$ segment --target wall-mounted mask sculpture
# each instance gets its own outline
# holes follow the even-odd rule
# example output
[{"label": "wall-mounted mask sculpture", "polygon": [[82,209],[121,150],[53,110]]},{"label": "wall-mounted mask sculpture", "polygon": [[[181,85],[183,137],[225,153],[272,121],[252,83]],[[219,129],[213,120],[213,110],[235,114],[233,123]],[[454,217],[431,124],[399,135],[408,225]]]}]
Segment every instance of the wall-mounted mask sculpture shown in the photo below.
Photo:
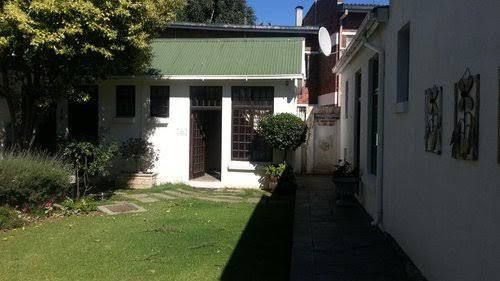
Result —
[{"label": "wall-mounted mask sculpture", "polygon": [[498,119],[497,123],[498,129],[498,140],[497,138],[498,146],[498,162],[500,165],[500,66],[498,69]]},{"label": "wall-mounted mask sculpture", "polygon": [[464,160],[478,160],[479,128],[479,116],[480,94],[480,75],[471,75],[469,69],[467,69],[463,76],[455,85],[455,99],[454,122],[454,129],[451,142],[452,150],[452,157]]},{"label": "wall-mounted mask sculpture", "polygon": [[425,91],[425,147],[426,151],[432,153],[441,154],[442,148],[442,99],[443,87],[433,86],[435,87],[430,88]]}]

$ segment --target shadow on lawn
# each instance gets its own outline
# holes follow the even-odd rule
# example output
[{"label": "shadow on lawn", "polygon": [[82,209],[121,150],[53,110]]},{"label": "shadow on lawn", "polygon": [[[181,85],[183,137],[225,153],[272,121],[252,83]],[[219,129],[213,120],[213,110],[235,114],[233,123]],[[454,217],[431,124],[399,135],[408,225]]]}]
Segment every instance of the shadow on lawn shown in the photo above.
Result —
[{"label": "shadow on lawn", "polygon": [[257,205],[235,249],[219,280],[227,281],[232,280],[288,280],[289,276],[292,242],[295,191],[286,193],[274,194],[270,197],[262,197],[260,201]]}]

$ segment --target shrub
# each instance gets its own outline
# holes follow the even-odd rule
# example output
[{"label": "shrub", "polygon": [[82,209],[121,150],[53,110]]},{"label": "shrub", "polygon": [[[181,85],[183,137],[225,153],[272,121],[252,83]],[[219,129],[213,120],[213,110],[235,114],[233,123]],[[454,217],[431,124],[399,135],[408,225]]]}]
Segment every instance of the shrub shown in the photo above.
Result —
[{"label": "shrub", "polygon": [[282,164],[274,165],[267,165],[265,168],[265,175],[272,179],[278,179],[281,177],[287,166],[286,163],[280,163]]},{"label": "shrub", "polygon": [[359,168],[355,168],[347,161],[343,160],[339,160],[338,164],[334,166],[336,167],[336,169],[333,174],[334,177],[358,177],[360,176],[360,172]]},{"label": "shrub", "polygon": [[0,207],[0,230],[5,229],[9,229],[16,228],[20,227],[24,225],[24,220],[22,220],[16,212],[8,207],[4,206],[5,207]]},{"label": "shrub", "polygon": [[135,168],[135,172],[140,172],[145,173],[149,171],[154,167],[155,163],[158,159],[158,152],[154,148],[152,143],[140,138],[130,138],[121,145],[120,152],[121,156],[126,160],[130,160],[134,162]]},{"label": "shrub", "polygon": [[69,178],[71,174],[71,169],[58,158],[46,155],[28,152],[16,153],[10,152],[0,154],[0,204],[18,205],[27,206],[39,206],[50,200],[62,198],[68,193],[70,186]]},{"label": "shrub", "polygon": [[[72,166],[74,172],[76,185],[76,191],[75,189],[76,198],[80,198],[81,195],[85,196],[93,187],[90,182],[92,178],[107,176],[110,174],[110,170],[112,166],[112,163],[118,151],[118,147],[116,144],[104,145],[94,145],[93,143],[85,142],[71,142],[63,150],[63,156]],[[80,189],[81,184],[84,189],[82,193]]]},{"label": "shrub", "polygon": [[263,118],[259,123],[259,133],[269,145],[276,149],[281,150],[285,152],[285,160],[287,151],[294,151],[306,141],[307,125],[298,117],[289,113],[281,113],[283,114],[270,115]]},{"label": "shrub", "polygon": [[62,207],[64,208],[64,212],[67,214],[81,214],[79,213],[87,214],[89,213],[97,210],[97,203],[94,199],[90,198],[84,198],[76,200],[70,199],[72,198],[67,198],[66,200],[61,203]]}]

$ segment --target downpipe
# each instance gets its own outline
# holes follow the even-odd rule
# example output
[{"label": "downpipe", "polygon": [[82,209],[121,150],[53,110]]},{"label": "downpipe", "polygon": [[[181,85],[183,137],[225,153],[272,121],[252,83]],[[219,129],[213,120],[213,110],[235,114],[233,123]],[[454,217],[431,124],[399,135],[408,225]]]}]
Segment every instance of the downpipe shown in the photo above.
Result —
[{"label": "downpipe", "polygon": [[382,227],[383,219],[383,186],[384,164],[383,160],[384,156],[384,110],[385,88],[385,50],[370,43],[365,39],[363,45],[369,49],[375,52],[379,55],[379,78],[378,85],[379,83],[378,114],[377,153],[377,165],[376,194],[376,216],[374,220],[371,224],[373,226],[377,226]]}]

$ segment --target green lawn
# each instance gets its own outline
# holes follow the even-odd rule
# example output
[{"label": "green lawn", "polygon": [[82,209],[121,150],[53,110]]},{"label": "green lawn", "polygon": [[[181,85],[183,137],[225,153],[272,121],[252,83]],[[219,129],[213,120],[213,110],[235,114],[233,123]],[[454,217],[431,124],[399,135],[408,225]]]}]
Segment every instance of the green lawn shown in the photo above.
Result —
[{"label": "green lawn", "polygon": [[[290,260],[293,208],[293,194],[263,199],[260,203],[220,203],[186,199],[164,200],[159,202],[146,204],[128,200],[147,209],[145,213],[128,215],[110,216],[101,215],[73,217],[31,225],[24,229],[0,233],[0,280],[272,280],[287,280]],[[179,189],[179,186],[164,186],[148,192],[158,192],[164,189]],[[248,193],[237,195],[244,198],[259,196],[261,193]],[[124,200],[118,196],[110,200]]]}]

